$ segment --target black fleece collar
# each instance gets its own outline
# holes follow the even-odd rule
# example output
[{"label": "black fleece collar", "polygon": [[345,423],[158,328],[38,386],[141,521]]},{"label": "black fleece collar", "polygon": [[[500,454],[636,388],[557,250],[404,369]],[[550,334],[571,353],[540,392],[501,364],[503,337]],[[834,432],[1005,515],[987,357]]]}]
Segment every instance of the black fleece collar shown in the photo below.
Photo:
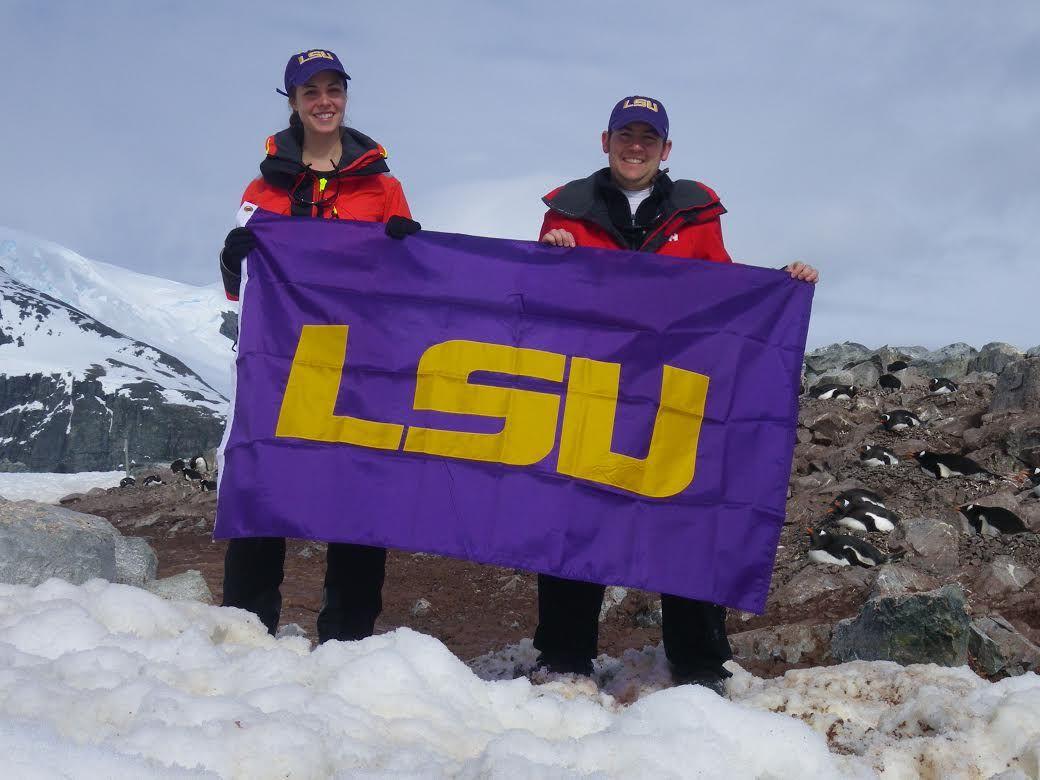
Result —
[{"label": "black fleece collar", "polygon": [[[274,153],[267,156],[260,164],[261,175],[268,183],[283,189],[290,189],[296,184],[299,176],[310,169],[302,163],[302,129],[289,127],[273,136]],[[380,145],[369,137],[352,128],[342,127],[341,134],[342,156],[336,164],[336,171],[322,174],[327,180],[338,176],[369,175],[389,172],[383,153],[357,168],[350,167],[361,158],[381,149]]]}]

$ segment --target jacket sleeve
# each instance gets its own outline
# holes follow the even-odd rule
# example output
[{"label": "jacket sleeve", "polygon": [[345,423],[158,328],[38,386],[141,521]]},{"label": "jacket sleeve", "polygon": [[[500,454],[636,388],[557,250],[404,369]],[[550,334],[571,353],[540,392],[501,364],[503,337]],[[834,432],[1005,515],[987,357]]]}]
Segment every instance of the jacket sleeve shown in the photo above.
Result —
[{"label": "jacket sleeve", "polygon": [[[241,275],[230,268],[225,264],[222,249],[220,255],[220,259],[219,264],[224,288],[227,299],[233,301],[237,301],[239,297],[241,282]],[[240,203],[256,200],[255,194],[262,179],[254,179],[247,187],[241,199]]]},{"label": "jacket sleeve", "polygon": [[384,207],[383,222],[386,222],[392,216],[401,216],[410,219],[412,218],[409,206],[406,199],[400,182],[395,178],[388,176],[386,198]]},{"label": "jacket sleeve", "polygon": [[543,236],[550,231],[559,227],[558,218],[559,215],[551,209],[549,209],[544,216],[542,226],[536,238],[539,242]]},{"label": "jacket sleeve", "polygon": [[724,246],[720,221],[718,217],[696,228],[701,232],[699,243],[703,246],[703,252],[697,253],[697,257],[717,262],[732,262],[732,259]]}]

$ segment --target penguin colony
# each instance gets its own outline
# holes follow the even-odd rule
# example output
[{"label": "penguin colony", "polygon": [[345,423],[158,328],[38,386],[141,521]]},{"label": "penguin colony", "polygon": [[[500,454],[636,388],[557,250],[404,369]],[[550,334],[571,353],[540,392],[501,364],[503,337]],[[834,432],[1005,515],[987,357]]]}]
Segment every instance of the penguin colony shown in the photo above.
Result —
[{"label": "penguin colony", "polygon": [[[832,499],[825,519],[806,529],[809,539],[808,559],[815,563],[842,566],[872,567],[893,559],[868,541],[854,534],[890,534],[902,521],[897,513],[886,507],[884,498],[875,492],[861,488],[842,491]],[[970,503],[955,507],[975,533],[986,536],[1014,535],[1028,533],[1030,529],[1018,515],[1006,508]],[[1000,478],[969,457],[956,453],[921,450],[906,454],[925,472],[938,480],[962,477]],[[879,414],[879,426],[890,433],[905,436],[923,425],[921,418],[908,409],[890,409]],[[861,448],[858,459],[865,465],[875,467],[896,466],[900,461],[896,453],[881,446],[868,443]],[[823,400],[850,400],[856,394],[853,386],[830,383],[820,383],[809,389],[809,396]],[[887,367],[888,373],[881,376],[877,383],[883,390],[898,390],[903,382],[894,374],[909,367],[905,361],[895,361]],[[944,377],[936,377],[929,382],[928,389],[931,396],[944,396],[958,392],[958,384]],[[1040,499],[1040,466],[1018,474],[1026,489]]]},{"label": "penguin colony", "polygon": [[[202,492],[216,491],[217,485],[217,473],[215,469],[211,475],[209,464],[205,457],[200,454],[188,459],[179,458],[174,460],[170,465],[171,471],[187,482],[198,485]],[[142,481],[142,486],[151,487],[164,484],[162,477],[156,474],[148,474]],[[137,481],[133,476],[127,476],[120,481],[120,488],[126,488],[135,486]]]}]

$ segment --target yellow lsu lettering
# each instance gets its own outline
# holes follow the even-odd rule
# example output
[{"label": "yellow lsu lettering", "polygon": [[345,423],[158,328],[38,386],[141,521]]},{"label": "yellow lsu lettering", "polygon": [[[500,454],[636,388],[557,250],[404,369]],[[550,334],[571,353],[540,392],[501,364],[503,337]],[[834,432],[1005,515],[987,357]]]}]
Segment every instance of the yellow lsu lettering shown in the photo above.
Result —
[{"label": "yellow lsu lettering", "polygon": [[[478,433],[394,424],[335,414],[334,408],[344,370],[349,328],[345,325],[306,325],[301,332],[276,426],[276,436],[337,443],[520,466],[534,465],[549,455],[555,443],[561,398],[555,393],[487,385],[471,381],[471,374],[479,371],[563,383],[567,357],[561,353],[456,339],[436,344],[427,349],[419,360],[413,409],[500,418],[504,424],[498,433]],[[611,451],[619,389],[621,365],[573,356],[567,382],[557,472],[646,496],[660,499],[679,493],[692,482],[709,381],[707,376],[667,365],[663,366],[661,393],[647,456],[640,459]]]},{"label": "yellow lsu lettering", "polygon": [[650,100],[642,98],[638,98],[634,100],[626,100],[622,107],[625,108],[641,107],[656,112],[658,111],[658,104]]},{"label": "yellow lsu lettering", "polygon": [[322,58],[332,60],[336,58],[330,53],[323,50],[314,50],[306,53],[298,55],[298,63],[301,64],[313,59]]}]

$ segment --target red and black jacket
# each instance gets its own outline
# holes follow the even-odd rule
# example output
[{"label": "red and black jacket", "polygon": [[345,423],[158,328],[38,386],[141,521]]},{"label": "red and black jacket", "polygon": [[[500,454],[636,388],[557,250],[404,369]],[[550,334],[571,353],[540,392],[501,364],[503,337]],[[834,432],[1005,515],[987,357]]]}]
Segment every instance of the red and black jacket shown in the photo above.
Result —
[{"label": "red and black jacket", "polygon": [[563,229],[572,233],[578,246],[637,250],[672,256],[723,262],[732,261],[723,243],[719,217],[726,212],[715,192],[704,184],[689,180],[672,181],[663,171],[655,178],[651,194],[642,202],[633,219],[627,197],[611,180],[609,168],[605,168],[584,179],[576,180],[554,190],[542,199],[548,207],[539,237],[554,229]]},{"label": "red and black jacket", "polygon": [[[331,219],[384,222],[395,215],[411,218],[411,213],[400,182],[389,174],[385,149],[371,138],[351,128],[341,127],[342,156],[339,161],[330,161],[334,171],[314,171],[302,162],[302,129],[291,127],[268,138],[265,147],[267,155],[260,165],[261,176],[249,183],[242,197],[242,202],[249,202],[265,210],[288,216],[308,216]],[[237,300],[241,278],[221,262],[221,270],[227,298]]]}]

